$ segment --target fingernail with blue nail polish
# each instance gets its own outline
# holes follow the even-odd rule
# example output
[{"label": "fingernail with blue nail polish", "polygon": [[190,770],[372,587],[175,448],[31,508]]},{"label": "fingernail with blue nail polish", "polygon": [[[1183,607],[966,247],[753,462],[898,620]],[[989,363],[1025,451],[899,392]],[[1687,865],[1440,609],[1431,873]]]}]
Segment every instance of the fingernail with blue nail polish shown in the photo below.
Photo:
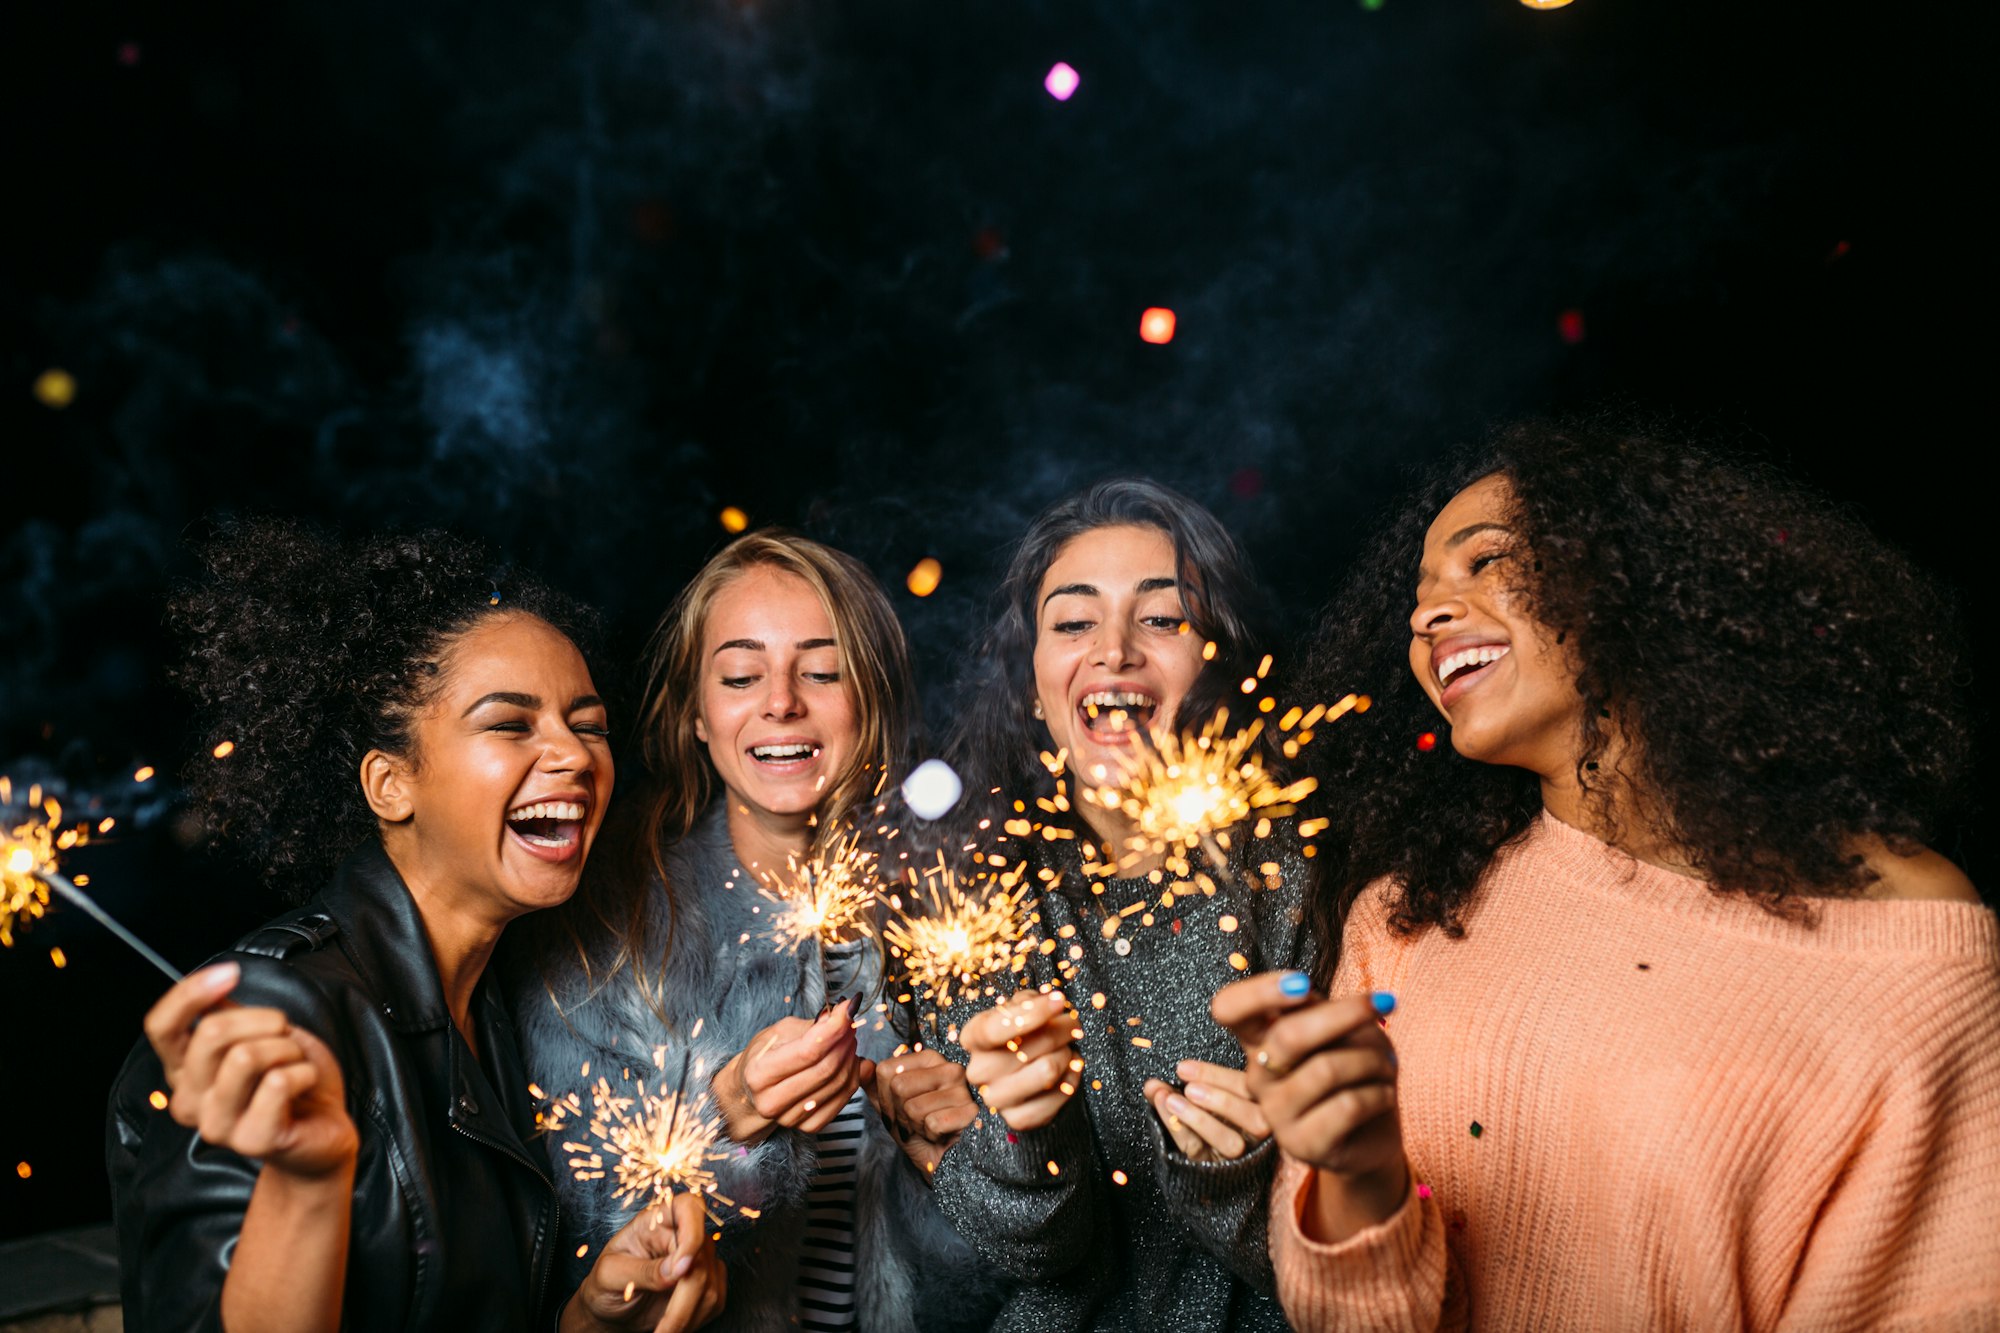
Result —
[{"label": "fingernail with blue nail polish", "polygon": [[1371,1003],[1378,1015],[1385,1017],[1389,1015],[1394,1011],[1397,1002],[1396,997],[1393,993],[1384,991],[1371,992]]},{"label": "fingernail with blue nail polish", "polygon": [[1305,996],[1310,991],[1310,980],[1303,972],[1292,971],[1282,975],[1279,984],[1280,992],[1288,997],[1296,998]]}]

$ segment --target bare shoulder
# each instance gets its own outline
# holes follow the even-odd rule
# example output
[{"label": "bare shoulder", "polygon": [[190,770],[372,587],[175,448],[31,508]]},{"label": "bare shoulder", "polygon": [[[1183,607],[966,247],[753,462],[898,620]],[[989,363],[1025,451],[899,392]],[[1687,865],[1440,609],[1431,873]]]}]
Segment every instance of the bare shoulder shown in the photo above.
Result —
[{"label": "bare shoulder", "polygon": [[1927,847],[1907,856],[1896,853],[1878,841],[1871,840],[1862,850],[1868,865],[1880,877],[1867,891],[1867,896],[1878,899],[1952,901],[1980,904],[1983,899],[1969,877],[1951,860]]}]

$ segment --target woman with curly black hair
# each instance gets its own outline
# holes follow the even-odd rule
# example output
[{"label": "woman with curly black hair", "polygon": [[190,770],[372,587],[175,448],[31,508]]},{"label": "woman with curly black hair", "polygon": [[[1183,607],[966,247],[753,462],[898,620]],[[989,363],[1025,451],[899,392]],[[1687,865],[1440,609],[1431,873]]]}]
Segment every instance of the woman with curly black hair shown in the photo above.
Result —
[{"label": "woman with curly black hair", "polygon": [[543,1329],[559,1318],[562,1329],[687,1329],[719,1308],[723,1285],[697,1199],[639,1217],[607,1247],[573,1299],[550,1289],[561,1211],[541,1153],[525,1146],[535,1121],[510,1016],[484,973],[507,922],[572,894],[613,785],[606,714],[575,638],[585,613],[528,576],[496,570],[476,547],[438,532],[337,543],[284,523],[247,523],[226,534],[207,551],[210,579],[179,596],[172,613],[189,646],[180,678],[201,704],[212,761],[196,764],[191,796],[213,832],[256,863],[270,884],[312,898],[174,986],[154,1007],[112,1093],[107,1148],[128,1329]]},{"label": "woman with curly black hair", "polygon": [[1645,433],[1591,422],[1517,427],[1415,497],[1334,604],[1314,661],[1320,683],[1373,692],[1373,711],[1326,733],[1317,758],[1344,836],[1327,839],[1319,922],[1338,969],[1258,976],[1217,995],[1213,1009],[1249,1053],[1249,1084],[1287,1157],[1273,1195],[1272,1242],[1281,1298],[1299,1328],[1732,1328],[1995,1327],[2000,1314],[2000,930],[1962,872],[1924,845],[1962,794],[1968,750],[1961,656],[1947,601],[1911,565],[1831,504],[1762,467]]}]

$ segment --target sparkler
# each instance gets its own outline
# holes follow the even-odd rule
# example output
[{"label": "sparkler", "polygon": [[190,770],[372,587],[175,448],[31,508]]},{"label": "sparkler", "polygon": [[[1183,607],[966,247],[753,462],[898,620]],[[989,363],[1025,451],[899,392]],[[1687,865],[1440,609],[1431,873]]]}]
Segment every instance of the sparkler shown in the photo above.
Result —
[{"label": "sparkler", "polygon": [[981,874],[965,885],[941,858],[937,867],[925,873],[927,882],[909,909],[886,925],[882,934],[892,957],[898,959],[912,986],[933,998],[940,1007],[950,1005],[954,992],[963,1000],[979,992],[991,977],[1019,967],[1032,943],[1027,937],[1025,917],[1029,890],[1025,862],[1000,875]]},{"label": "sparkler", "polygon": [[[543,1122],[553,1132],[581,1122],[594,1142],[564,1141],[563,1148],[572,1154],[568,1163],[578,1181],[614,1180],[614,1198],[628,1207],[668,1202],[676,1191],[701,1195],[733,1208],[746,1218],[760,1217],[759,1210],[743,1207],[720,1193],[710,1164],[728,1157],[719,1147],[723,1130],[703,1097],[686,1094],[691,1051],[684,1057],[677,1085],[669,1090],[663,1077],[650,1093],[643,1079],[633,1084],[630,1092],[615,1090],[609,1078],[601,1075],[590,1089],[590,1109],[586,1117],[581,1096],[573,1092],[557,1099]],[[654,1065],[664,1069],[665,1047],[655,1050]]]},{"label": "sparkler", "polygon": [[[1082,790],[1081,797],[1123,817],[1133,827],[1119,860],[1121,870],[1158,857],[1175,876],[1194,879],[1206,894],[1216,892],[1216,880],[1194,868],[1191,855],[1198,846],[1215,874],[1254,891],[1271,880],[1250,875],[1247,867],[1233,875],[1227,854],[1233,829],[1252,820],[1251,836],[1260,839],[1270,834],[1273,820],[1296,813],[1297,803],[1318,787],[1311,776],[1283,784],[1267,770],[1257,743],[1265,735],[1265,717],[1257,716],[1248,726],[1230,732],[1227,709],[1221,709],[1194,735],[1166,734],[1149,746],[1135,747],[1117,781]],[[1289,709],[1278,721],[1282,752],[1290,759],[1312,739],[1313,727],[1369,705],[1365,697],[1349,694],[1333,706]],[[1255,913],[1247,902],[1240,917],[1224,917],[1226,934],[1242,930],[1229,961],[1240,970],[1247,970],[1255,947]],[[1244,681],[1245,693],[1252,693],[1270,663],[1267,657],[1256,676]],[[1311,836],[1326,825],[1315,819],[1299,826],[1301,836]],[[1259,713],[1272,712],[1276,705],[1268,697],[1260,702]]]},{"label": "sparkler", "polygon": [[[171,979],[178,982],[183,974],[110,915],[58,868],[60,854],[89,841],[88,825],[60,829],[63,818],[61,804],[35,787],[29,791],[29,806],[41,813],[0,836],[0,947],[13,945],[13,926],[45,916],[52,891],[96,920]],[[0,804],[11,799],[12,785],[0,777]]]},{"label": "sparkler", "polygon": [[789,856],[786,881],[760,889],[764,896],[781,905],[772,928],[775,947],[781,952],[816,940],[823,946],[838,943],[868,923],[878,893],[878,857],[860,845],[860,833],[852,830],[826,842],[805,860]]}]

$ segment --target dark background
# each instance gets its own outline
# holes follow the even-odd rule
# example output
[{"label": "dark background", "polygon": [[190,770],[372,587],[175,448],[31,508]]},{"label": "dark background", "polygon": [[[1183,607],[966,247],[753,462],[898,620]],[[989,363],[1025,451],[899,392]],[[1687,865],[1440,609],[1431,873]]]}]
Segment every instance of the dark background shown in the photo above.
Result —
[{"label": "dark background", "polygon": [[[1990,339],[1967,336],[1992,266],[1972,197],[1970,40],[1938,9],[1587,0],[1547,13],[1507,0],[906,3],[873,0],[435,1],[188,0],[14,7],[9,16],[11,244],[0,248],[7,320],[0,413],[0,768],[122,825],[70,859],[110,907],[186,966],[270,912],[234,870],[201,854],[173,802],[185,715],[165,683],[161,599],[209,516],[275,510],[347,527],[441,523],[492,540],[607,609],[623,655],[722,534],[721,507],[800,527],[866,558],[896,593],[939,721],[997,558],[1035,510],[1088,478],[1149,472],[1205,500],[1244,536],[1297,632],[1409,465],[1510,416],[1608,400],[1650,407],[1811,475],[1972,597],[1985,583],[1984,501],[1957,460],[1991,440],[1971,411]],[[76,912],[58,912],[0,956],[0,1237],[105,1216],[99,1130],[105,1088],[161,980]],[[1991,884],[1993,840],[1969,820],[1942,845]],[[921,602],[901,582],[924,555],[943,560],[943,587]],[[53,409],[33,386],[53,366],[75,377],[75,401]],[[1179,314],[1170,346],[1137,338],[1148,305]],[[1067,104],[1040,86],[1059,58],[1083,74]]]}]

